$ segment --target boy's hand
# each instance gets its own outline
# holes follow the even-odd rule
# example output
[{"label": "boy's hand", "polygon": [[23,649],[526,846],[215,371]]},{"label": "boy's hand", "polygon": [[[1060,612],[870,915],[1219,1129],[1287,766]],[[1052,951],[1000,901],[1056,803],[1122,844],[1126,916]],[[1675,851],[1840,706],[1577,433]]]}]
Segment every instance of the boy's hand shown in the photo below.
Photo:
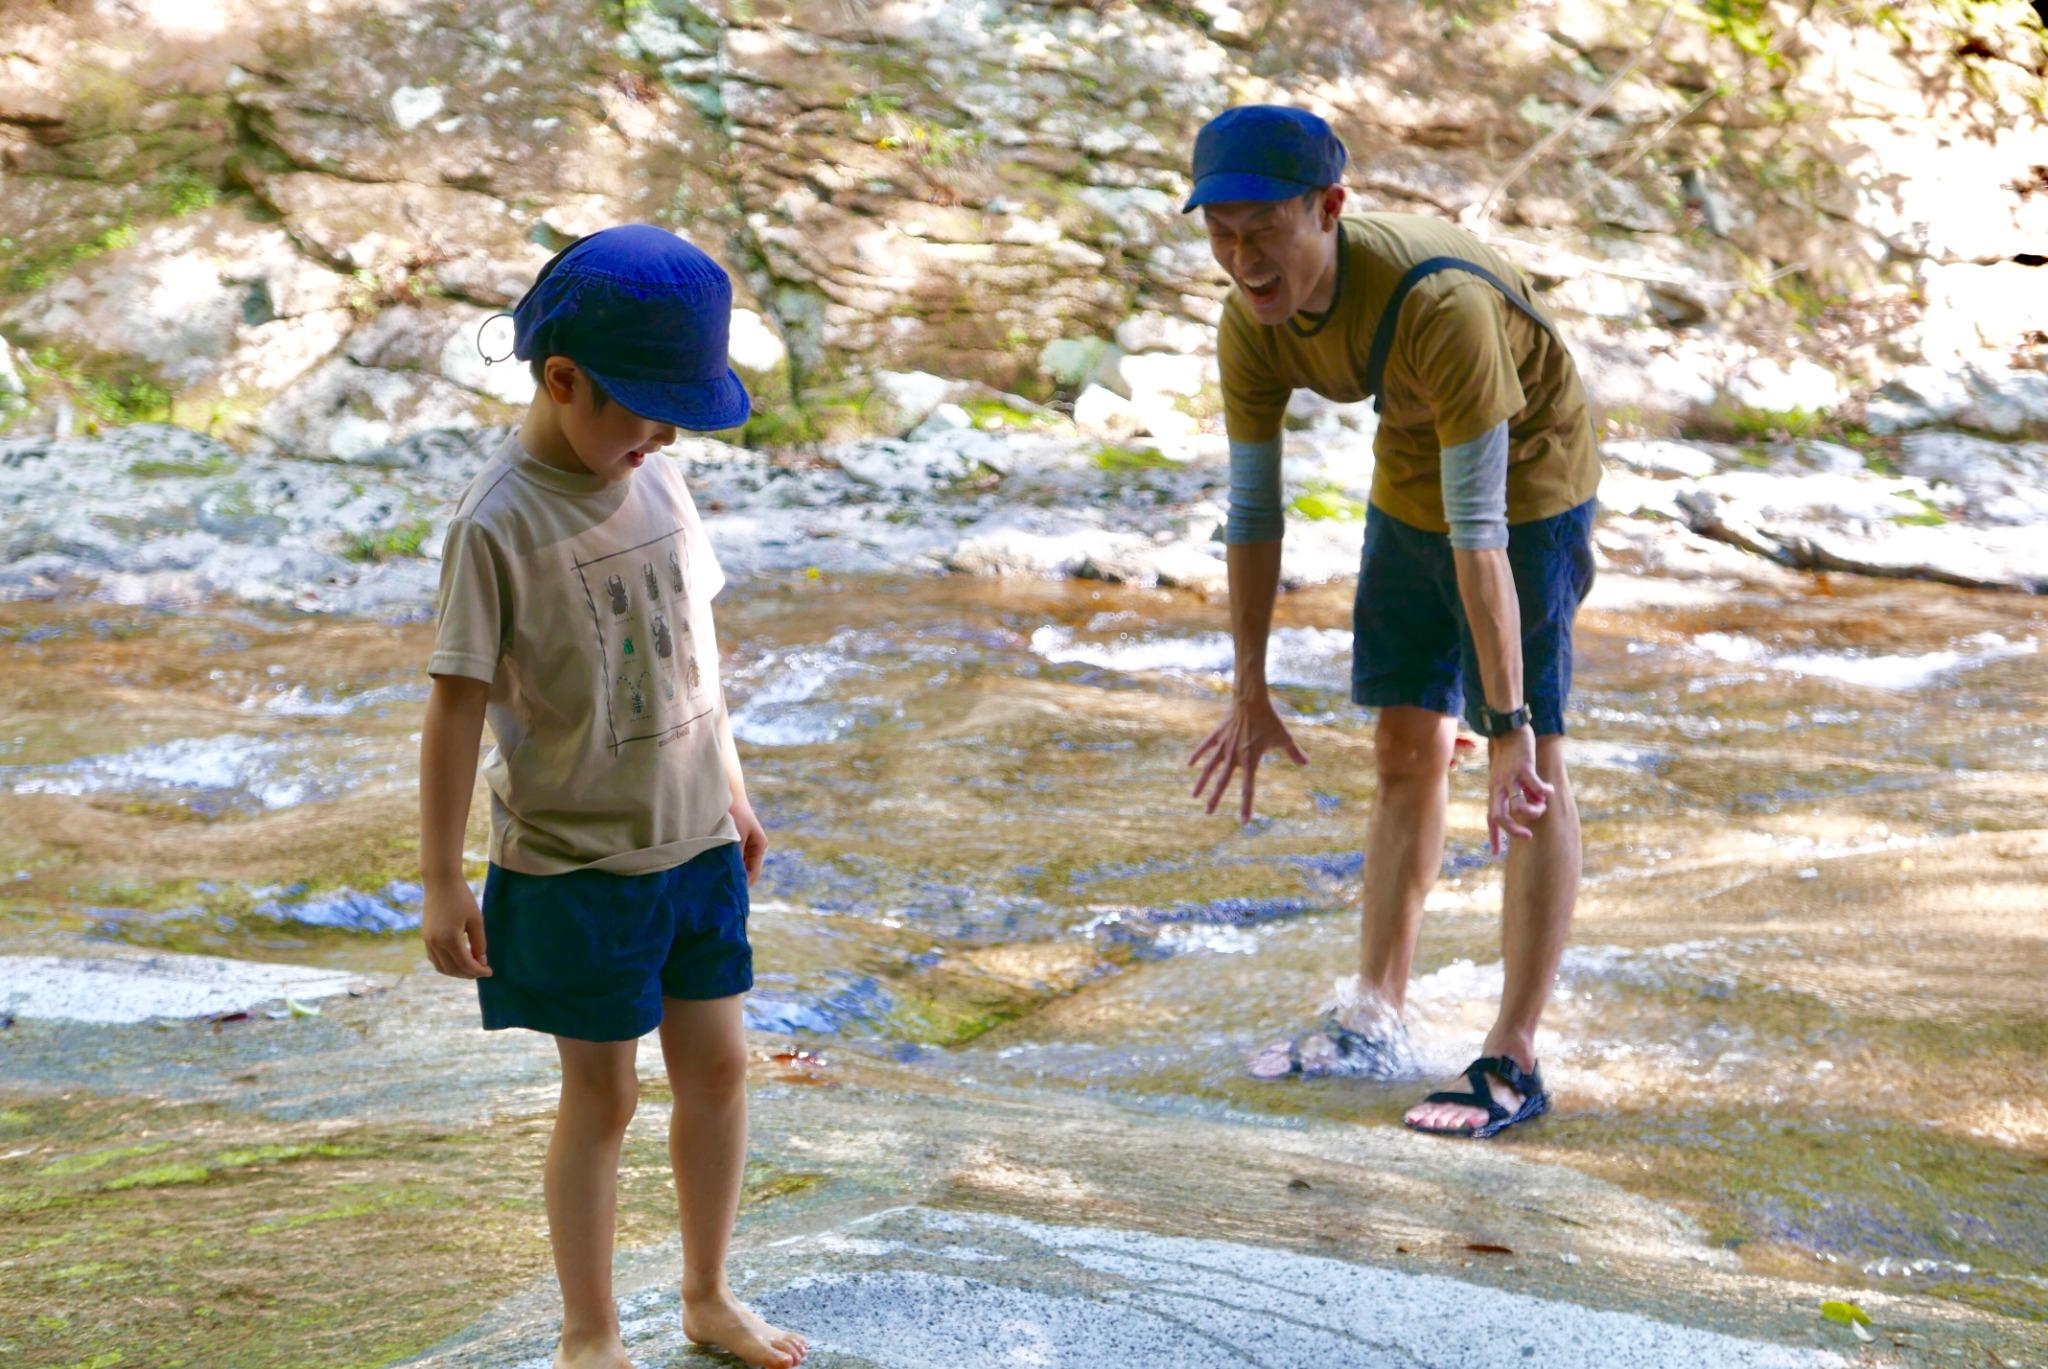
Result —
[{"label": "boy's hand", "polygon": [[493,973],[486,961],[484,919],[468,882],[459,880],[426,886],[422,917],[422,933],[428,955],[437,972],[469,980],[488,977]]},{"label": "boy's hand", "polygon": [[760,874],[767,845],[765,830],[754,813],[747,798],[741,797],[734,801],[729,811],[734,820],[740,836],[744,867],[750,883]]}]

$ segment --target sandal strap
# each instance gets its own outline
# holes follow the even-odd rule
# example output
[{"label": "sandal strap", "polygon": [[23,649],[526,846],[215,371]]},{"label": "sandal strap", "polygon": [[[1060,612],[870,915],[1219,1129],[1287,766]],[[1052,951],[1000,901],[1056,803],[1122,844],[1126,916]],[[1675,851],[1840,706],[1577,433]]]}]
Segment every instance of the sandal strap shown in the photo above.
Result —
[{"label": "sandal strap", "polygon": [[1480,1109],[1487,1113],[1489,1122],[1497,1121],[1508,1116],[1508,1111],[1494,1098],[1486,1080],[1487,1066],[1492,1062],[1488,1059],[1479,1059],[1470,1064],[1464,1073],[1468,1083],[1467,1091],[1444,1090],[1431,1093],[1425,1097],[1425,1103],[1444,1103]]},{"label": "sandal strap", "polygon": [[1515,1092],[1526,1099],[1544,1092],[1539,1070],[1525,1070],[1511,1057],[1483,1057],[1474,1061],[1467,1071],[1468,1078],[1474,1068],[1499,1079]]}]

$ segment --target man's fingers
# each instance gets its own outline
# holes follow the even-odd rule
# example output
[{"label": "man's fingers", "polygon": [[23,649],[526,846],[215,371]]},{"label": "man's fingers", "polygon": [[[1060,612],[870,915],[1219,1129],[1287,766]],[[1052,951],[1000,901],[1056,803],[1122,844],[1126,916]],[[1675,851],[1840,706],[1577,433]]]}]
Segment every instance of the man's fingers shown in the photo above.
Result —
[{"label": "man's fingers", "polygon": [[1289,734],[1286,740],[1286,748],[1290,758],[1300,765],[1305,766],[1309,764],[1309,759],[1304,749]]},{"label": "man's fingers", "polygon": [[1259,756],[1255,754],[1247,760],[1245,765],[1242,790],[1242,800],[1240,817],[1241,825],[1250,823],[1253,816],[1256,772]]},{"label": "man's fingers", "polygon": [[1234,751],[1223,753],[1227,762],[1216,780],[1212,792],[1209,793],[1205,807],[1205,813],[1214,814],[1239,764],[1238,759]]},{"label": "man's fingers", "polygon": [[1199,778],[1193,792],[1199,797],[1208,786],[1211,777],[1218,768],[1231,758],[1234,753],[1234,746],[1219,746],[1211,757],[1208,764]]},{"label": "man's fingers", "polygon": [[1215,747],[1225,728],[1220,728],[1213,732],[1200,743],[1190,756],[1188,763],[1190,768],[1200,762],[1203,756]]}]

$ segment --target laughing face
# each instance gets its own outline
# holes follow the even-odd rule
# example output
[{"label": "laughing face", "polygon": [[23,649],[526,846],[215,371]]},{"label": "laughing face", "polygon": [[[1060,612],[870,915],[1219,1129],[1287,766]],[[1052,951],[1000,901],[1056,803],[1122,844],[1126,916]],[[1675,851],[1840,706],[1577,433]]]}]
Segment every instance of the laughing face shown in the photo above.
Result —
[{"label": "laughing face", "polygon": [[1306,195],[1278,201],[1232,201],[1205,205],[1202,209],[1214,259],[1230,276],[1257,323],[1276,326],[1299,312],[1318,312],[1328,307],[1334,290],[1336,234],[1344,200],[1343,189],[1331,186],[1313,199]]}]

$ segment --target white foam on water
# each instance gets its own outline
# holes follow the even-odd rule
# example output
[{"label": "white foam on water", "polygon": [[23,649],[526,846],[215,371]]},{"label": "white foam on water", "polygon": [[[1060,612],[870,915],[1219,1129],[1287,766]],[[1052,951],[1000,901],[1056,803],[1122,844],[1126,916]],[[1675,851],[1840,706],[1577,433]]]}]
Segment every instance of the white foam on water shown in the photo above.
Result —
[{"label": "white foam on water", "polygon": [[159,954],[146,956],[114,955],[87,958],[49,955],[0,955],[0,1007],[23,1019],[58,1019],[105,1025],[138,1023],[161,1018],[200,1018],[248,1010],[287,998],[304,1001],[347,993],[363,984],[359,975],[304,966],[251,962],[201,955]]},{"label": "white foam on water", "polygon": [[1920,688],[1951,675],[2014,657],[2037,654],[2038,644],[2034,637],[2015,641],[1990,631],[1965,638],[1949,649],[1913,655],[1815,651],[1775,654],[1754,638],[1724,633],[1702,633],[1692,639],[1692,648],[1729,664],[1760,666],[1789,673],[1889,691],[1904,691]]},{"label": "white foam on water", "polygon": [[[1114,641],[1080,641],[1069,629],[1046,625],[1032,632],[1030,649],[1049,662],[1087,664],[1124,673],[1157,673],[1183,675],[1226,674],[1234,667],[1234,646],[1229,634],[1209,633],[1185,637],[1119,635]],[[1352,635],[1346,630],[1291,627],[1274,631],[1269,642],[1267,671],[1270,682],[1329,689],[1343,688],[1348,682]]]},{"label": "white foam on water", "polygon": [[733,672],[726,683],[741,700],[729,716],[736,739],[760,746],[789,746],[817,744],[836,740],[858,725],[858,711],[817,697],[848,677],[874,674],[873,668],[852,657],[846,649],[849,633],[839,633],[823,644],[771,652]]}]

